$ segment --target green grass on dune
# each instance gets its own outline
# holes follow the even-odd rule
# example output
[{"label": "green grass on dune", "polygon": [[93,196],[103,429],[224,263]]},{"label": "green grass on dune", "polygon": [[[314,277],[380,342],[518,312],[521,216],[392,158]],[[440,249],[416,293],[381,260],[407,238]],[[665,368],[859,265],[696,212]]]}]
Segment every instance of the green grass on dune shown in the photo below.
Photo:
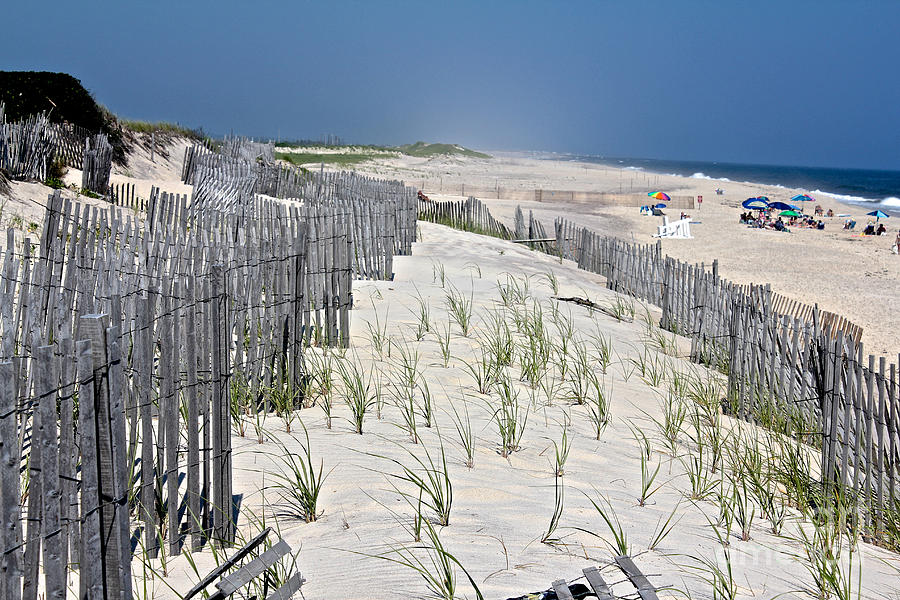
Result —
[{"label": "green grass on dune", "polygon": [[476,158],[491,158],[490,155],[472,150],[455,144],[435,143],[426,143],[419,140],[417,143],[398,146],[397,149],[403,153],[412,156],[425,158],[440,155],[458,155]]},{"label": "green grass on dune", "polygon": [[366,161],[385,156],[384,153],[314,153],[289,152],[275,152],[275,158],[283,160],[295,165],[322,164],[341,166],[351,166],[359,164]]},{"label": "green grass on dune", "polygon": [[411,144],[407,144],[393,147],[374,145],[328,145],[312,142],[276,142],[276,147],[298,149],[307,148],[346,149],[350,152],[341,155],[309,153],[291,153],[292,158],[280,155],[277,157],[297,164],[302,164],[312,162],[323,162],[330,164],[350,165],[359,163],[369,158],[375,158],[397,152],[413,157],[428,158],[439,156],[464,156],[474,158],[491,158],[490,155],[469,149],[456,144],[438,143],[428,143],[420,141]]},{"label": "green grass on dune", "polygon": [[203,134],[198,130],[189,128],[178,124],[166,122],[152,122],[136,120],[119,119],[119,123],[125,128],[136,133],[150,133],[154,132],[175,135],[179,135],[191,139],[203,139]]}]

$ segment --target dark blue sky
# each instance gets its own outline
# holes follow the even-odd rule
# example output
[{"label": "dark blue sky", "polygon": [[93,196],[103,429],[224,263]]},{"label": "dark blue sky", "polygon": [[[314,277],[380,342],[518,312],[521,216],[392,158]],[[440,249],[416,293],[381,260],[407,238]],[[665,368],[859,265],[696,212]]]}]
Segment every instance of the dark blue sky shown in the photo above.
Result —
[{"label": "dark blue sky", "polygon": [[175,121],[212,132],[291,138],[334,133],[354,142],[395,144],[418,140],[455,142],[479,148],[537,150],[625,156],[824,166],[900,169],[900,2],[702,2],[284,2],[64,2],[27,0],[6,3],[0,47],[0,69],[69,71],[117,114],[132,118]]}]

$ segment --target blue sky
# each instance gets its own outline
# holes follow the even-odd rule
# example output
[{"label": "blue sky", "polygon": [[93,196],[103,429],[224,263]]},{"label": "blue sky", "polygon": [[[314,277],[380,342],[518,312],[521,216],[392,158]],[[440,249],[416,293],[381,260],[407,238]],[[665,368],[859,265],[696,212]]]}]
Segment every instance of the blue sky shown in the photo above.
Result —
[{"label": "blue sky", "polygon": [[9,2],[0,43],[0,69],[67,71],[79,78],[98,100],[122,116],[200,126],[213,134],[236,133],[261,137],[299,138],[332,133],[354,142],[396,144],[419,140],[455,142],[484,149],[542,150],[608,155],[798,165],[900,169],[900,2],[715,2],[711,1],[659,2],[250,2],[44,2]]}]

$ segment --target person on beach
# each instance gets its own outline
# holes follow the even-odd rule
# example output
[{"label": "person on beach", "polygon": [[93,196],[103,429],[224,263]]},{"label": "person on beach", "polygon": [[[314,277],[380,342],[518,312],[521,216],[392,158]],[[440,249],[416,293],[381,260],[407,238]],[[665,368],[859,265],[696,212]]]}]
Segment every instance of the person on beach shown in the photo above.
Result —
[{"label": "person on beach", "polygon": [[900,254],[900,230],[898,230],[898,233],[894,244],[892,248],[892,253],[895,254]]},{"label": "person on beach", "polygon": [[885,226],[882,222],[877,229],[876,231],[876,235],[881,236],[886,234],[886,230]]}]

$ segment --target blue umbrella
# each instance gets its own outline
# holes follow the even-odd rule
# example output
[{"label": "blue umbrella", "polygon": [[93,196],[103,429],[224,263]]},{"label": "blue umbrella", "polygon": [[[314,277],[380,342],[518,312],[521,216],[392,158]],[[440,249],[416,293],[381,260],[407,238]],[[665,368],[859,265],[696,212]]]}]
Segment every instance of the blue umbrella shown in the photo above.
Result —
[{"label": "blue umbrella", "polygon": [[792,210],[795,208],[790,205],[783,202],[777,201],[769,204],[770,208],[778,210]]},{"label": "blue umbrella", "polygon": [[880,210],[877,210],[867,213],[867,216],[875,216],[877,221],[881,218],[889,218],[889,215],[885,213]]},{"label": "blue umbrella", "polygon": [[764,210],[768,208],[768,204],[764,201],[757,198],[749,198],[742,203],[742,207],[747,209],[758,210]]},{"label": "blue umbrella", "polygon": [[798,194],[791,198],[792,201],[798,201],[802,202],[809,201],[813,201],[814,199],[810,196],[806,194]]}]

